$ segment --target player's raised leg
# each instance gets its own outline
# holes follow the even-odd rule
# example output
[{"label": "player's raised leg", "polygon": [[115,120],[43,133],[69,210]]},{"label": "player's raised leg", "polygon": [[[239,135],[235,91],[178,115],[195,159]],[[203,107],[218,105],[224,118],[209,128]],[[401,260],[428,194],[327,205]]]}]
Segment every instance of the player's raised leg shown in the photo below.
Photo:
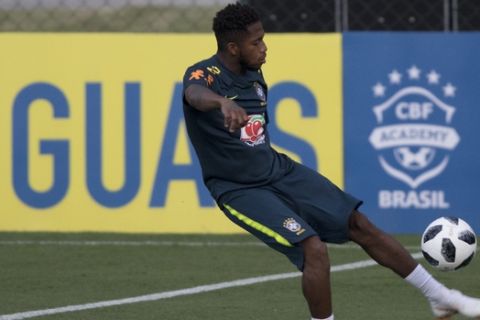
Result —
[{"label": "player's raised leg", "polygon": [[407,277],[416,267],[418,264],[409,253],[398,241],[375,226],[361,213],[355,210],[352,214],[349,220],[350,239],[358,244],[377,262],[381,265],[389,268],[403,278]]},{"label": "player's raised leg", "polygon": [[448,319],[457,312],[465,316],[472,318],[480,319],[480,299],[469,297],[455,290],[451,290],[447,288],[430,275],[422,266],[415,261],[407,250],[394,238],[379,229],[370,222],[365,215],[355,210],[351,216],[349,222],[349,230],[352,241],[356,242],[376,261],[381,265],[389,268],[421,291],[430,302],[434,315],[439,319]]}]

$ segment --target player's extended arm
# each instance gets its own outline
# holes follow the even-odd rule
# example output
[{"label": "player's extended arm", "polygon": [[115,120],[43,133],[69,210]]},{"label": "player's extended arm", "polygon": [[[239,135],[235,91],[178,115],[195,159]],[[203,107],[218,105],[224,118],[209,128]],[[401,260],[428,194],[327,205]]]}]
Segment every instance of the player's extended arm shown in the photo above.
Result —
[{"label": "player's extended arm", "polygon": [[244,109],[236,104],[233,100],[220,96],[211,90],[200,85],[192,84],[185,89],[185,98],[188,103],[196,109],[203,112],[209,111],[215,109],[220,109],[224,116],[224,123],[231,133],[244,126],[248,122],[248,117]]}]

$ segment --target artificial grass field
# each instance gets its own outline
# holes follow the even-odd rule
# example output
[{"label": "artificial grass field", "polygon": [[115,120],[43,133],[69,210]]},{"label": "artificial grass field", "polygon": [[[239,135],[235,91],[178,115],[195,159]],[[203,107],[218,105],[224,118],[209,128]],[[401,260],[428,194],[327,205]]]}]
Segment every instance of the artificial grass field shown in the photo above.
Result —
[{"label": "artificial grass field", "polygon": [[[133,297],[265,275],[296,272],[296,270],[285,257],[273,251],[248,235],[136,235],[116,234],[0,233],[0,320],[14,319],[5,316],[10,314]],[[214,320],[218,319],[237,320],[270,320],[310,319],[301,291],[300,277],[292,278],[165,299],[34,317],[31,319],[114,320]],[[391,320],[398,319],[418,320],[433,319],[428,304],[419,292],[389,271],[377,265],[353,270],[332,272],[332,281],[335,318],[341,320]],[[449,286],[457,288],[471,295],[480,296],[480,261],[477,257],[471,264],[462,270],[448,273],[440,272],[427,267],[437,278]],[[331,267],[368,259],[361,249],[351,243],[344,247],[330,246]],[[419,252],[419,236],[403,236],[397,238],[413,252]],[[466,319],[458,315],[455,319]]]}]

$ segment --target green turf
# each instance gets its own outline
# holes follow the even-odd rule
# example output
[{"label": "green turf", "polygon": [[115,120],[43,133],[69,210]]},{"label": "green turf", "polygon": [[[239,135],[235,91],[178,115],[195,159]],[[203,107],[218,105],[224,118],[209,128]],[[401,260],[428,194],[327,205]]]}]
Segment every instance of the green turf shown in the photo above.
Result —
[{"label": "green turf", "polygon": [[[225,236],[181,235],[153,235],[30,233],[0,233],[0,315],[42,309],[131,297],[251,277],[296,271],[286,258],[262,245],[257,245],[257,241],[248,235]],[[242,287],[231,288],[205,293],[162,300],[45,316],[33,318],[55,320],[63,319],[136,320],[163,319],[167,320],[244,319],[273,319],[277,320],[310,319],[301,292],[299,277]],[[402,319],[417,320],[431,319],[428,305],[417,290],[409,286],[390,271],[377,266],[357,270],[332,273],[332,280],[336,319]],[[477,258],[472,264],[463,270],[451,273],[444,273],[429,269],[442,281],[473,295],[480,296],[480,262]],[[350,245],[346,247],[330,247],[332,266],[369,258],[357,247]],[[418,236],[406,236],[398,238],[413,251],[418,252]],[[75,242],[84,240],[107,241],[130,241],[130,244],[116,245],[106,243],[102,245],[86,245]],[[40,243],[47,240],[57,241],[71,241],[60,245],[56,243]],[[19,240],[28,240],[34,243],[13,244]]]}]

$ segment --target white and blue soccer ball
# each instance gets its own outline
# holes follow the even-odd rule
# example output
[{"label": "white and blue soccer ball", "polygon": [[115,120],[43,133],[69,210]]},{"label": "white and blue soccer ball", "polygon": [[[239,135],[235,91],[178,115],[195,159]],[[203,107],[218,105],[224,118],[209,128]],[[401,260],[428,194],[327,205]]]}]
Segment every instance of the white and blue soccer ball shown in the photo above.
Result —
[{"label": "white and blue soccer ball", "polygon": [[423,255],[429,264],[443,271],[450,271],[457,270],[468,265],[471,262],[475,255],[477,243],[475,233],[468,223],[459,218],[453,217],[442,217],[435,220],[427,226],[422,236],[421,247]]}]

